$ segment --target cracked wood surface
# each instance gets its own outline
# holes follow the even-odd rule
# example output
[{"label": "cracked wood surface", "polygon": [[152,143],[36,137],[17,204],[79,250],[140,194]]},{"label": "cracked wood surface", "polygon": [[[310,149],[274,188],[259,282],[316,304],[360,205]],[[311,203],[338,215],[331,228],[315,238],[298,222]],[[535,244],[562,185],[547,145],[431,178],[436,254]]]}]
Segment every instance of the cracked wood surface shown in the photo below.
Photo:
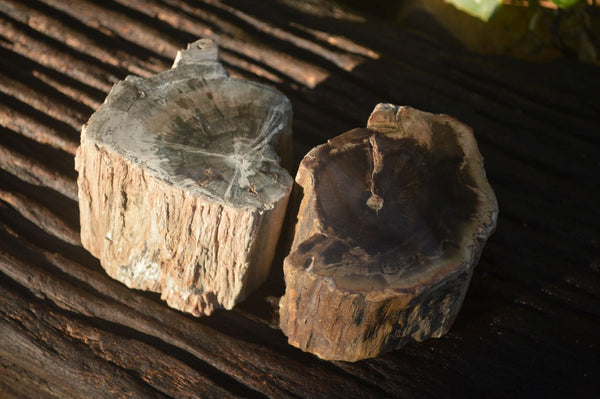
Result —
[{"label": "cracked wood surface", "polygon": [[216,309],[231,309],[264,283],[269,274],[293,181],[283,164],[290,165],[292,154],[291,123],[292,111],[290,101],[280,93],[267,86],[246,80],[230,78],[220,62],[217,46],[210,40],[201,39],[179,52],[171,69],[146,79],[131,75],[115,84],[106,100],[82,129],[81,144],[74,159],[77,172],[82,245],[100,260],[108,274],[129,287],[157,292],[173,308],[199,316],[209,315]]},{"label": "cracked wood surface", "polygon": [[[267,4],[249,1],[125,0],[98,1],[1,0],[0,7],[0,397],[110,397],[126,391],[135,397],[444,397],[461,395],[494,397],[579,396],[599,391],[600,270],[599,107],[600,78],[596,69],[565,61],[542,64],[475,55],[437,45],[418,33],[359,16],[320,0],[301,3],[283,0]],[[77,243],[78,213],[73,153],[79,139],[79,128],[105,98],[112,85],[130,73],[147,77],[169,68],[177,50],[200,37],[212,38],[221,48],[224,65],[233,77],[242,77],[275,87],[291,99],[294,112],[294,158],[297,163],[309,149],[363,123],[375,104],[383,101],[410,105],[430,112],[450,114],[472,126],[501,209],[496,233],[489,239],[455,324],[444,338],[409,345],[379,357],[355,363],[325,362],[289,346],[278,327],[277,300],[284,290],[280,253],[267,284],[230,312],[217,311],[209,318],[194,318],[169,309],[153,294],[130,290],[107,276],[96,261]]]}]

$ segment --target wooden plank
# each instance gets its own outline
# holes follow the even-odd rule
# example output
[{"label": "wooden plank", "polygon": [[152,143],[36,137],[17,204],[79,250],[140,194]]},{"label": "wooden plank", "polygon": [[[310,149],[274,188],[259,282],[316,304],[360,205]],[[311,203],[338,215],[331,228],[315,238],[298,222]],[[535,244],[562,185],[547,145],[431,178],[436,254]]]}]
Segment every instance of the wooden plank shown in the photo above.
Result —
[{"label": "wooden plank", "polygon": [[[444,47],[416,33],[356,14],[324,1],[259,3],[251,1],[123,0],[105,1],[5,0],[0,6],[0,124],[0,260],[0,395],[10,397],[103,396],[128,390],[136,397],[189,396],[298,397],[565,396],[587,396],[598,389],[600,357],[597,346],[600,293],[600,210],[599,117],[600,76],[594,68],[565,61],[543,64],[480,56]],[[102,101],[114,82],[133,72],[144,76],[169,68],[174,51],[201,36],[213,38],[222,48],[223,61],[232,74],[275,86],[291,99],[294,109],[294,156],[298,162],[311,147],[354,127],[362,127],[375,102],[389,101],[456,116],[473,127],[501,208],[498,229],[486,246],[459,317],[445,338],[407,345],[404,349],[359,363],[324,362],[288,346],[277,326],[277,300],[284,290],[280,263],[275,265],[270,279],[259,291],[233,311],[197,319],[169,310],[155,296],[128,289],[108,278],[77,242],[77,195],[71,155],[78,141],[78,128]]]},{"label": "wooden plank", "polygon": [[[82,321],[67,314],[62,314],[42,303],[34,301],[15,288],[11,290],[3,285],[1,304],[3,319],[9,322],[1,324],[5,343],[2,347],[2,356],[13,362],[2,371],[14,371],[20,367],[45,381],[31,391],[46,393],[51,396],[76,397],[83,395],[96,398],[109,396],[162,397],[191,397],[196,396],[220,398],[238,396],[216,384],[213,379],[181,361],[154,345],[103,330],[88,321]],[[30,387],[20,386],[16,388],[27,391]],[[244,389],[239,394],[248,393]]]}]

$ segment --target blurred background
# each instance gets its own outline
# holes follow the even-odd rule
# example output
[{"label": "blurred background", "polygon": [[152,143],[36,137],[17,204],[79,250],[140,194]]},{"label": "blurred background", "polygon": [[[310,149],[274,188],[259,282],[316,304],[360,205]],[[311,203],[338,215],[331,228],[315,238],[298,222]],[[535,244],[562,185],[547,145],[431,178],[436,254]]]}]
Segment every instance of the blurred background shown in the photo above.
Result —
[{"label": "blurred background", "polygon": [[561,58],[568,58],[598,65],[600,29],[600,0],[403,0],[399,1],[389,0],[337,0],[363,13],[367,13],[424,33],[445,44],[462,46],[474,52],[509,56],[532,61],[545,61]]}]

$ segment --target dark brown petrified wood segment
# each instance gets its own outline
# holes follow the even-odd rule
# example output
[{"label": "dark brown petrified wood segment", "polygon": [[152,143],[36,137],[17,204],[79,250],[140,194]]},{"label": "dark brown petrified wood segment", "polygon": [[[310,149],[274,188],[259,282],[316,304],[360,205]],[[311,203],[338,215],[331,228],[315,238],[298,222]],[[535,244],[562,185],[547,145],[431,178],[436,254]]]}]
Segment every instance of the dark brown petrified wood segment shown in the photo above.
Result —
[{"label": "dark brown petrified wood segment", "polygon": [[482,160],[470,129],[450,117],[425,113],[411,108],[379,104],[370,117],[368,128],[349,131],[312,150],[302,161],[296,180],[303,192],[291,254],[285,260],[286,293],[281,302],[281,326],[292,344],[326,359],[357,360],[399,347],[412,339],[417,340],[440,336],[446,332],[458,312],[483,244],[496,225],[497,207],[495,197],[484,175]]}]

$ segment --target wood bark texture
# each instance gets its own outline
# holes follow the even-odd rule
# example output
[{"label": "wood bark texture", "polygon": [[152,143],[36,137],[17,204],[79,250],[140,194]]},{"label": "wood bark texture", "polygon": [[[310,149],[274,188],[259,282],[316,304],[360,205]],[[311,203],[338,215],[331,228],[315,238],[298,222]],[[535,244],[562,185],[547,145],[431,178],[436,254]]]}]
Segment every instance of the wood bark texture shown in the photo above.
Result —
[{"label": "wood bark texture", "polygon": [[286,292],[280,302],[280,326],[291,344],[327,360],[357,361],[402,347],[411,340],[420,341],[433,337],[438,338],[447,332],[458,313],[485,242],[495,229],[498,210],[496,198],[485,176],[482,159],[470,128],[452,118],[388,104],[378,104],[371,115],[366,128],[349,131],[311,150],[301,162],[296,179],[302,194],[291,253],[284,261]]},{"label": "wood bark texture", "polygon": [[288,99],[271,88],[252,82],[229,78],[219,61],[217,46],[211,40],[199,40],[178,54],[172,69],[147,79],[130,76],[116,84],[102,106],[96,111],[82,131],[81,145],[77,151],[75,166],[79,173],[78,181],[82,245],[99,259],[109,275],[130,287],[158,292],[171,307],[196,315],[211,314],[216,307],[230,309],[267,279],[285,214],[292,179],[279,163],[281,154],[289,164],[291,155],[291,106]]},{"label": "wood bark texture", "polygon": [[[600,324],[600,174],[599,155],[600,75],[595,68],[566,60],[549,63],[531,63],[500,57],[481,56],[435,42],[420,31],[352,12],[330,1],[176,0],[1,0],[0,5],[0,397],[5,398],[151,398],[387,398],[506,397],[549,398],[592,397],[599,391],[598,331]],[[293,163],[297,166],[310,149],[364,123],[377,102],[403,103],[429,112],[450,114],[473,127],[488,177],[501,207],[497,228],[486,244],[458,316],[447,335],[358,362],[327,362],[288,344],[279,327],[278,303],[285,290],[282,266],[285,248],[276,257],[267,282],[231,311],[216,311],[209,317],[195,317],[170,308],[156,293],[130,289],[108,276],[98,260],[81,246],[74,154],[80,143],[81,127],[100,106],[115,83],[132,74],[149,78],[170,68],[178,50],[202,36],[218,43],[223,66],[232,77],[260,82],[283,92],[293,105]]]}]

